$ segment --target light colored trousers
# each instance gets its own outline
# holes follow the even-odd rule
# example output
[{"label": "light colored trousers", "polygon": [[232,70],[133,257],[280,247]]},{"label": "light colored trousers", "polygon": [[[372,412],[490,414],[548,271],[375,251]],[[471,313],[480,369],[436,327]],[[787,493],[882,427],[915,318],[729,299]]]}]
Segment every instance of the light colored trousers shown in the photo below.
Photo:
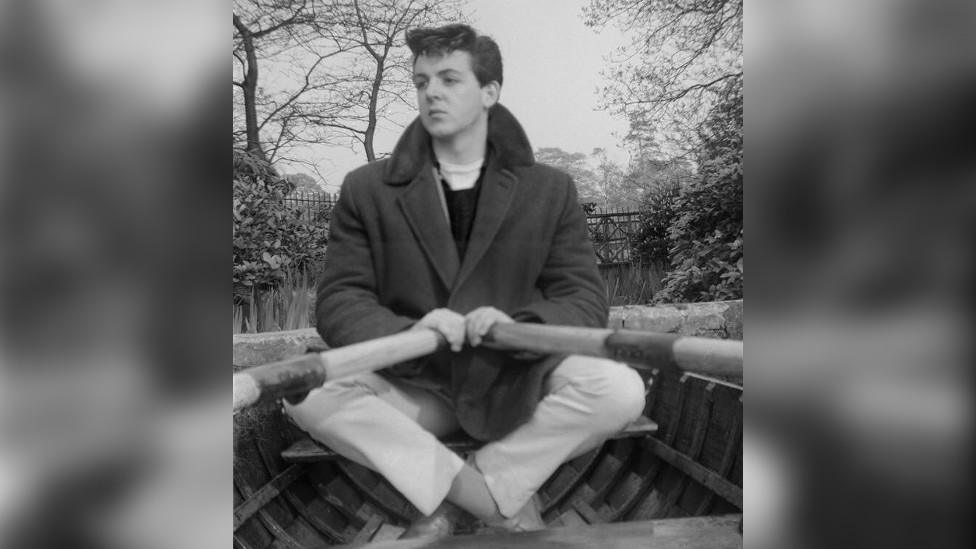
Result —
[{"label": "light colored trousers", "polygon": [[[444,499],[464,461],[437,439],[457,431],[459,427],[453,408],[446,400],[427,390],[371,373],[337,380],[310,392],[304,401],[294,406],[285,403],[285,411],[299,427],[343,456],[381,474],[423,514],[430,515]],[[502,515],[510,517],[517,513],[562,463],[595,448],[643,413],[645,392],[643,381],[636,372],[624,364],[608,360],[573,355],[562,361],[550,375],[544,387],[545,395],[528,421],[502,439],[486,444],[473,456]]]}]

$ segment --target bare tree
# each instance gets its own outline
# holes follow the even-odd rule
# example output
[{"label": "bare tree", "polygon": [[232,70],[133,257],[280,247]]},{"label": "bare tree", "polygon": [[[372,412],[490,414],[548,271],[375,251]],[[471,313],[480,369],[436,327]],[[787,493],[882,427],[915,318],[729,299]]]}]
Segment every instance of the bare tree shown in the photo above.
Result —
[{"label": "bare tree", "polygon": [[742,78],[742,0],[591,0],[584,10],[584,20],[588,26],[599,27],[614,23],[632,38],[631,44],[618,49],[609,59],[610,65],[604,73],[608,83],[603,91],[608,109],[627,117],[631,124],[628,140],[635,146],[658,140],[687,149],[696,143],[696,129],[729,81]]},{"label": "bare tree", "polygon": [[258,51],[261,43],[277,39],[286,34],[290,27],[308,23],[311,19],[311,15],[307,9],[307,0],[235,0],[233,18],[235,46],[233,53],[234,57],[240,65],[241,79],[233,82],[235,86],[241,88],[245,121],[245,149],[263,159],[267,159],[260,137],[260,125],[257,110],[257,100],[259,70],[258,63]]},{"label": "bare tree", "polygon": [[[410,57],[404,42],[404,33],[409,28],[464,20],[459,0],[304,0],[299,8],[292,2],[259,2],[237,0],[251,5],[287,3],[300,14],[287,28],[287,32],[270,37],[262,60],[265,78],[254,94],[256,140],[260,142],[270,160],[298,160],[288,156],[292,148],[312,144],[345,144],[361,147],[368,161],[376,160],[375,136],[384,123],[395,124],[396,114],[408,112],[413,105]],[[271,21],[289,20],[279,15],[274,18],[270,12],[264,16]],[[249,145],[251,141],[250,123],[245,120]]]},{"label": "bare tree", "polygon": [[590,155],[596,164],[594,171],[596,188],[603,203],[603,207],[608,210],[612,207],[622,208],[637,205],[637,200],[632,201],[626,194],[623,182],[625,175],[624,170],[609,158],[605,148],[595,148]]},{"label": "bare tree", "polygon": [[326,100],[319,104],[319,108],[326,107],[325,116],[314,108],[307,113],[307,119],[320,127],[337,132],[362,148],[368,162],[377,159],[374,140],[382,122],[393,122],[393,113],[411,110],[413,106],[412,66],[409,51],[405,46],[405,31],[411,28],[466,20],[458,0],[332,0],[322,4],[320,17],[335,23],[322,27],[320,36],[332,44],[333,48],[348,52],[341,63],[336,64],[343,76],[330,89]]},{"label": "bare tree", "polygon": [[599,191],[595,184],[595,175],[587,163],[587,156],[583,153],[571,153],[557,147],[543,147],[536,150],[534,154],[536,161],[562,170],[572,177],[577,189],[581,202],[595,204],[600,197]]}]

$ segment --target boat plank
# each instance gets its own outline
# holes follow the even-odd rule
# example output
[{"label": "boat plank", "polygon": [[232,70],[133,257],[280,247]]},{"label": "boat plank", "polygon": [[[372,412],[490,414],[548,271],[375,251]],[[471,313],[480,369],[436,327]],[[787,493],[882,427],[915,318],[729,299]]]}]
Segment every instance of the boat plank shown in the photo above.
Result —
[{"label": "boat plank", "polygon": [[382,525],[373,537],[372,539],[373,543],[377,542],[391,540],[396,540],[406,530],[404,528],[393,525],[387,523]]},{"label": "boat plank", "polygon": [[435,541],[415,540],[392,540],[362,545],[349,545],[345,548],[361,547],[365,549],[518,549],[642,549],[649,547],[661,549],[742,549],[742,537],[738,530],[742,515],[723,515],[725,516],[694,517],[555,528],[535,532],[457,536]]},{"label": "boat plank", "polygon": [[[295,463],[306,463],[332,459],[339,457],[334,451],[310,438],[306,437],[297,441],[282,452],[281,456],[285,461]],[[641,416],[621,431],[610,438],[615,439],[648,436],[655,434],[658,429],[658,424],[645,416]],[[447,447],[458,453],[466,453],[477,449],[478,443],[469,439],[445,440]]]},{"label": "boat plank", "polygon": [[604,523],[606,520],[584,500],[578,499],[573,502],[572,507],[587,523],[592,524]]},{"label": "boat plank", "polygon": [[233,531],[237,531],[242,524],[272,499],[276,497],[290,484],[300,477],[304,472],[304,466],[296,464],[290,467],[275,477],[242,503],[235,508],[234,515]]},{"label": "boat plank", "polygon": [[692,458],[654,439],[649,439],[653,452],[662,459],[700,483],[712,490],[721,497],[738,508],[742,510],[742,488],[725,478],[699,464]]},{"label": "boat plank", "polygon": [[371,540],[375,533],[383,526],[384,522],[380,516],[376,515],[372,515],[368,520],[366,524],[355,537],[353,541],[363,543]]},{"label": "boat plank", "polygon": [[560,517],[564,525],[572,527],[580,527],[588,524],[582,516],[578,512],[573,509],[569,509],[560,514]]}]

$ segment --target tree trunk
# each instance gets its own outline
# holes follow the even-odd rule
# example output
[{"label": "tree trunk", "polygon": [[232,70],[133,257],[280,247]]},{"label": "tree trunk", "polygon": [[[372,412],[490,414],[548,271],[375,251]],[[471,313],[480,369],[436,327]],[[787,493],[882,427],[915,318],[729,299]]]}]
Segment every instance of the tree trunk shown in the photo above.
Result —
[{"label": "tree trunk", "polygon": [[258,75],[258,69],[257,60],[252,33],[241,21],[238,16],[234,14],[233,19],[234,26],[241,34],[245,52],[247,64],[242,84],[245,112],[246,146],[246,150],[254,154],[262,160],[267,160],[260,142],[256,109],[256,94]]},{"label": "tree trunk", "polygon": [[373,142],[377,124],[377,112],[378,99],[382,82],[385,65],[385,56],[376,58],[376,69],[372,86],[370,97],[367,125],[363,141],[368,163],[372,162],[376,159]]}]

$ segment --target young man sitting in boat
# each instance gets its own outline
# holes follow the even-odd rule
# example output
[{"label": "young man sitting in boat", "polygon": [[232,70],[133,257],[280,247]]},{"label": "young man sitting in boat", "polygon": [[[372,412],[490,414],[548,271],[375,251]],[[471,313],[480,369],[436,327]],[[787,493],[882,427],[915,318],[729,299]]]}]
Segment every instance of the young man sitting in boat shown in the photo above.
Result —
[{"label": "young man sitting in boat", "polygon": [[[493,324],[517,321],[604,328],[608,319],[608,303],[573,181],[563,172],[534,162],[531,146],[519,122],[498,101],[503,79],[501,54],[496,43],[463,24],[407,31],[406,40],[413,54],[419,116],[405,131],[389,158],[362,166],[346,176],[333,216],[325,269],[316,297],[317,330],[330,346],[338,347],[407,330],[434,329],[447,340],[450,349],[375,373],[329,382],[285,410],[302,429],[340,454],[381,474],[425,515],[405,532],[404,537],[448,536],[461,508],[499,530],[523,531],[544,528],[533,494],[562,463],[597,447],[643,412],[645,388],[639,375],[623,363],[580,356],[533,355],[488,349],[481,340]],[[465,461],[437,439],[460,430],[485,444]]]}]

